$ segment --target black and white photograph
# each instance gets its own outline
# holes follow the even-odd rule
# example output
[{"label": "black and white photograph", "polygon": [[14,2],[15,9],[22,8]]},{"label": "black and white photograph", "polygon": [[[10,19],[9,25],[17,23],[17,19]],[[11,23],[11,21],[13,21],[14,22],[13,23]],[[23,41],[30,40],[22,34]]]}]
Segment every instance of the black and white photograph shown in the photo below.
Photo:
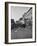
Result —
[{"label": "black and white photograph", "polygon": [[5,31],[6,35],[5,40],[7,43],[17,43],[30,42],[35,42],[36,40],[35,36],[36,38],[35,34],[36,30],[35,26],[36,28],[35,22],[36,24],[36,18],[35,20],[36,12],[35,14],[36,10],[36,7],[35,9],[36,4],[34,3],[23,3],[15,2],[11,2],[7,3],[6,1],[6,6],[5,4],[6,8],[6,11],[5,9],[6,13],[5,12],[6,16],[6,23],[7,21],[6,25],[7,23],[6,28],[8,30]]},{"label": "black and white photograph", "polygon": [[23,39],[28,38],[32,38],[32,7],[24,7],[12,6],[11,9],[11,39]]}]

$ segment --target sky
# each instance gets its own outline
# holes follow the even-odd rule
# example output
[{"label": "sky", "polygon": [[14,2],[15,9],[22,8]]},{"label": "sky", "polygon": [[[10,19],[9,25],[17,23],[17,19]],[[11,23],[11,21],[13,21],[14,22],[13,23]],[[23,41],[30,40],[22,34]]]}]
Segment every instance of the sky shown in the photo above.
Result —
[{"label": "sky", "polygon": [[15,6],[11,6],[11,19],[14,19],[14,21],[18,21],[20,17],[21,18],[22,17],[24,13],[26,13],[29,9],[31,7],[23,7]]}]

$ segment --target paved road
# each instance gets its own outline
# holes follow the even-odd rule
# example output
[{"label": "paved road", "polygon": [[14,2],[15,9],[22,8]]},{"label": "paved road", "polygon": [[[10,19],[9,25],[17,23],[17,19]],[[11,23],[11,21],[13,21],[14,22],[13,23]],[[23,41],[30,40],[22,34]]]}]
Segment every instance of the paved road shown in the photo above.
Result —
[{"label": "paved road", "polygon": [[11,35],[11,39],[19,39],[30,38],[32,37],[32,29],[29,27],[24,28],[18,27],[20,28],[14,29],[12,30]]}]

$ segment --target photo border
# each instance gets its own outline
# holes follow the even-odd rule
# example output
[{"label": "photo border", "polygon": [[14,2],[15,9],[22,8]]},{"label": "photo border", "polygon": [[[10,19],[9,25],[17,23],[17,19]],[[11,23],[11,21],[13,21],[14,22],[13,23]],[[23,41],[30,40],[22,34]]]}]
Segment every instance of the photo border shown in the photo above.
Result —
[{"label": "photo border", "polygon": [[[36,3],[29,3],[17,2],[5,2],[5,44],[14,44],[25,43],[35,43],[36,41]],[[23,42],[18,42],[12,43],[8,43],[8,4],[12,4],[10,3],[15,4],[24,4],[35,5],[35,41]]]}]

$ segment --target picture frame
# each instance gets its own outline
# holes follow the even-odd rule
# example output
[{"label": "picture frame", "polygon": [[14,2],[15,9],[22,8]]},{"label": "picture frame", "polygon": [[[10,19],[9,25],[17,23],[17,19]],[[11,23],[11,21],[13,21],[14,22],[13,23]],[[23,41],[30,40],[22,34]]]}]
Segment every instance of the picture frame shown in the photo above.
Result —
[{"label": "picture frame", "polygon": [[[5,44],[13,44],[26,43],[32,43],[36,42],[36,4],[34,3],[29,3],[17,2],[5,2]],[[24,21],[23,19],[24,17]],[[31,9],[31,10],[30,11],[30,9]],[[22,17],[21,18],[21,16],[22,16]],[[23,20],[23,21],[22,22],[22,20]],[[29,24],[30,24],[30,25],[29,26]],[[29,32],[29,33],[28,34],[28,32]]]}]

